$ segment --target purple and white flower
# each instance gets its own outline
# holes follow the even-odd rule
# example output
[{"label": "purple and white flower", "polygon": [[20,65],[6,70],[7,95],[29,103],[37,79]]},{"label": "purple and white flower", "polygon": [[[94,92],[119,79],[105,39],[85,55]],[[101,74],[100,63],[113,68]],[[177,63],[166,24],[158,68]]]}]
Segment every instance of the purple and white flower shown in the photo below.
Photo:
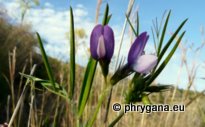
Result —
[{"label": "purple and white flower", "polygon": [[152,55],[148,55],[144,54],[144,49],[148,40],[149,37],[146,32],[141,33],[137,38],[136,38],[129,51],[128,58],[128,64],[132,69],[134,71],[140,73],[146,74],[148,73],[156,66],[158,58],[156,57],[158,56]]},{"label": "purple and white flower", "polygon": [[144,49],[148,40],[149,37],[146,32],[143,32],[136,38],[129,51],[128,56],[128,62],[123,66],[119,66],[119,67],[115,73],[112,77],[111,79],[111,83],[114,85],[119,81],[128,76],[134,72],[136,72],[140,74],[148,74],[156,65],[158,61],[156,60],[158,60],[157,56],[153,55],[147,55],[144,53]]},{"label": "purple and white flower", "polygon": [[99,24],[100,25],[95,26],[91,34],[90,43],[90,47],[91,55],[94,59],[99,60],[105,60],[110,61],[113,55],[114,51],[114,34],[112,29],[107,25],[104,26]]}]

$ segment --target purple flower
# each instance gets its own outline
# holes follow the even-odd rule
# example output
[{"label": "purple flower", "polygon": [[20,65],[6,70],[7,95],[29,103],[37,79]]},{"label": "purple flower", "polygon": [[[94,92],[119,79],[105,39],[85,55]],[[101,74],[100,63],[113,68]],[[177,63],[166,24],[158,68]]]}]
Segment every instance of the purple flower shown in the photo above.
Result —
[{"label": "purple flower", "polygon": [[154,55],[145,55],[144,53],[144,49],[146,44],[149,37],[146,32],[144,32],[140,34],[136,39],[132,45],[129,52],[128,57],[128,65],[130,65],[133,70],[140,73],[146,74],[150,72],[156,65],[157,64],[157,60],[158,58]]},{"label": "purple flower", "polygon": [[148,73],[156,66],[158,58],[154,55],[145,55],[144,53],[144,49],[146,45],[147,41],[149,37],[145,31],[138,36],[132,45],[129,52],[128,57],[128,61],[125,65],[121,66],[120,64],[118,68],[112,77],[111,78],[111,84],[114,85],[121,80],[128,76],[134,72],[143,73],[141,74],[146,74]]},{"label": "purple flower", "polygon": [[91,34],[90,43],[90,47],[91,55],[94,59],[99,60],[105,60],[110,61],[111,57],[112,58],[114,51],[114,34],[112,29],[107,25],[104,26],[99,24],[100,25],[95,26],[95,27],[92,32]]}]

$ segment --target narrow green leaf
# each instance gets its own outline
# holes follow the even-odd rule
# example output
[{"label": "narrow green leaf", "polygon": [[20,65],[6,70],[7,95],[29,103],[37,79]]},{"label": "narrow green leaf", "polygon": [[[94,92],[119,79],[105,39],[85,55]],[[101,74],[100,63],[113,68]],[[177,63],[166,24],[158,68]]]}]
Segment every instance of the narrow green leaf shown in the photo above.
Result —
[{"label": "narrow green leaf", "polygon": [[136,32],[138,37],[139,33],[139,28],[140,27],[139,23],[140,25],[139,20],[139,13],[137,11],[137,32]]},{"label": "narrow green leaf", "polygon": [[112,16],[112,14],[110,14],[107,19],[106,25],[107,24],[108,24]]},{"label": "narrow green leaf", "polygon": [[121,110],[120,114],[110,123],[108,127],[114,127],[115,126],[118,121],[119,123],[119,121],[124,115],[125,114],[124,111]]},{"label": "narrow green leaf", "polygon": [[81,116],[83,112],[87,101],[91,90],[92,84],[94,78],[95,70],[96,72],[97,61],[92,58],[91,57],[88,63],[84,77],[83,83],[81,89],[81,91],[78,104],[79,104],[78,107],[78,114],[79,118]]},{"label": "narrow green leaf", "polygon": [[180,36],[177,41],[176,43],[166,58],[156,71],[154,74],[153,72],[153,74],[148,80],[146,83],[146,86],[149,86],[161,72],[167,64],[173,55],[181,41],[185,33],[185,30]]},{"label": "narrow green leaf", "polygon": [[41,85],[49,91],[57,95],[58,96],[62,97],[63,98],[69,102],[68,97],[68,95],[64,87],[61,87],[59,84],[55,83],[55,84],[57,88],[54,88],[50,82],[40,82]]},{"label": "narrow green leaf", "polygon": [[104,121],[105,124],[107,122],[108,114],[109,114],[110,104],[112,96],[113,86],[112,87],[109,93],[108,98],[107,104],[106,107],[106,111]]},{"label": "narrow green leaf", "polygon": [[160,31],[158,25],[158,18],[156,16],[155,22],[157,34],[158,38],[160,34]]},{"label": "narrow green leaf", "polygon": [[173,88],[173,86],[169,85],[161,85],[163,86],[159,85],[161,86],[150,86],[145,89],[146,92],[152,92],[150,93],[155,92],[159,92],[166,91]]},{"label": "narrow green leaf", "polygon": [[157,26],[154,20],[152,21],[153,25],[153,28],[156,34],[157,39],[159,39],[159,34]]},{"label": "narrow green leaf", "polygon": [[70,9],[70,91],[69,95],[70,99],[72,99],[74,94],[75,84],[75,37],[74,26],[73,11],[71,6]]},{"label": "narrow green leaf", "polygon": [[[164,19],[167,11],[165,9],[165,11],[162,16],[162,18],[159,25],[159,34],[161,31],[161,29],[163,22]],[[171,11],[171,10],[170,9],[170,11]]]},{"label": "narrow green leaf", "polygon": [[38,40],[41,52],[45,67],[46,67],[46,69],[49,79],[51,83],[54,87],[55,89],[55,82],[53,74],[49,63],[48,60],[46,53],[44,49],[42,41],[40,36],[38,32],[37,34],[36,32]]},{"label": "narrow green leaf", "polygon": [[[109,6],[110,5],[106,4],[106,7],[103,20],[102,25],[104,25],[108,24],[109,20],[110,20],[108,14],[109,16]],[[111,19],[111,16],[110,17]]]},{"label": "narrow green leaf", "polygon": [[170,10],[169,12],[166,19],[163,29],[162,33],[159,44],[158,49],[157,55],[159,56],[159,55],[161,51],[162,44],[164,40],[164,38],[166,31],[169,19],[171,12]]},{"label": "narrow green leaf", "polygon": [[157,45],[154,33],[153,28],[151,26],[152,35],[154,42],[155,51],[157,54]]},{"label": "narrow green leaf", "polygon": [[160,54],[158,58],[158,63],[159,63],[165,53],[173,41],[174,40],[181,29],[187,21],[189,19],[187,19],[183,21],[180,25],[172,36],[164,47]]},{"label": "narrow green leaf", "polygon": [[19,74],[26,78],[32,81],[37,82],[38,82],[44,87],[51,92],[57,95],[62,97],[67,100],[68,100],[68,95],[65,89],[62,87],[57,83],[55,83],[55,89],[54,87],[50,82],[49,80],[45,80],[38,78],[34,76],[29,75],[21,73]]},{"label": "narrow green leaf", "polygon": [[28,79],[36,82],[46,81],[48,80],[44,80],[33,76],[21,73],[19,73],[20,75]]},{"label": "narrow green leaf", "polygon": [[135,30],[128,16],[126,15],[127,20],[132,30],[135,35],[136,38],[138,35],[138,34]]}]

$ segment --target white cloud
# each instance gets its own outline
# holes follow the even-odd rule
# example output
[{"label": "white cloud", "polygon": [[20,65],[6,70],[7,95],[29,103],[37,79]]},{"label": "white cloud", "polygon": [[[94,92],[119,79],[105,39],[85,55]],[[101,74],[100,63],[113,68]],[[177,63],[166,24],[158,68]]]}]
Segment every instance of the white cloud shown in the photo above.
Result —
[{"label": "white cloud", "polygon": [[[36,31],[40,33],[40,34],[48,43],[45,47],[49,54],[58,58],[59,58],[60,55],[63,60],[68,59],[69,49],[69,45],[68,47],[69,40],[68,40],[66,35],[69,31],[70,23],[69,25],[70,17],[69,19],[70,14],[69,9],[59,10],[55,9],[53,5],[51,4],[52,3],[46,2],[43,8],[32,8],[27,11],[24,21],[24,23],[32,25],[34,33]],[[79,4],[73,9],[75,25],[76,28],[82,28],[86,30],[86,34],[90,33],[94,25],[95,24],[89,20],[91,19],[87,18],[88,13],[86,9],[83,5]],[[18,22],[20,22],[21,12],[20,6],[18,1],[16,0],[15,1],[5,2],[4,0],[3,4],[7,10],[8,15],[13,18]],[[84,58],[84,54],[83,52],[79,52],[79,56],[83,56]],[[82,62],[81,59],[76,59],[79,61],[77,62]]]}]

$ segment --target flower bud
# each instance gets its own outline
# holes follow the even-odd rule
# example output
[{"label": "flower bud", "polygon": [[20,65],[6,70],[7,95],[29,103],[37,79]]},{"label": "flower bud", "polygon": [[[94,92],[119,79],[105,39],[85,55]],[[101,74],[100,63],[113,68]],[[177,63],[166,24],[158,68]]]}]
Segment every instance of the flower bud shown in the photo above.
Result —
[{"label": "flower bud", "polygon": [[95,26],[95,28],[93,30],[91,34],[90,43],[90,47],[91,55],[94,59],[99,60],[103,60],[110,61],[113,55],[114,51],[114,34],[112,29],[107,25],[104,26],[99,24],[100,25]]},{"label": "flower bud", "polygon": [[112,29],[107,25],[104,26],[99,24],[100,25],[95,26],[91,34],[90,43],[90,47],[91,55],[94,59],[99,61],[101,66],[103,75],[106,77],[109,71],[109,64],[114,52],[114,34]]}]

